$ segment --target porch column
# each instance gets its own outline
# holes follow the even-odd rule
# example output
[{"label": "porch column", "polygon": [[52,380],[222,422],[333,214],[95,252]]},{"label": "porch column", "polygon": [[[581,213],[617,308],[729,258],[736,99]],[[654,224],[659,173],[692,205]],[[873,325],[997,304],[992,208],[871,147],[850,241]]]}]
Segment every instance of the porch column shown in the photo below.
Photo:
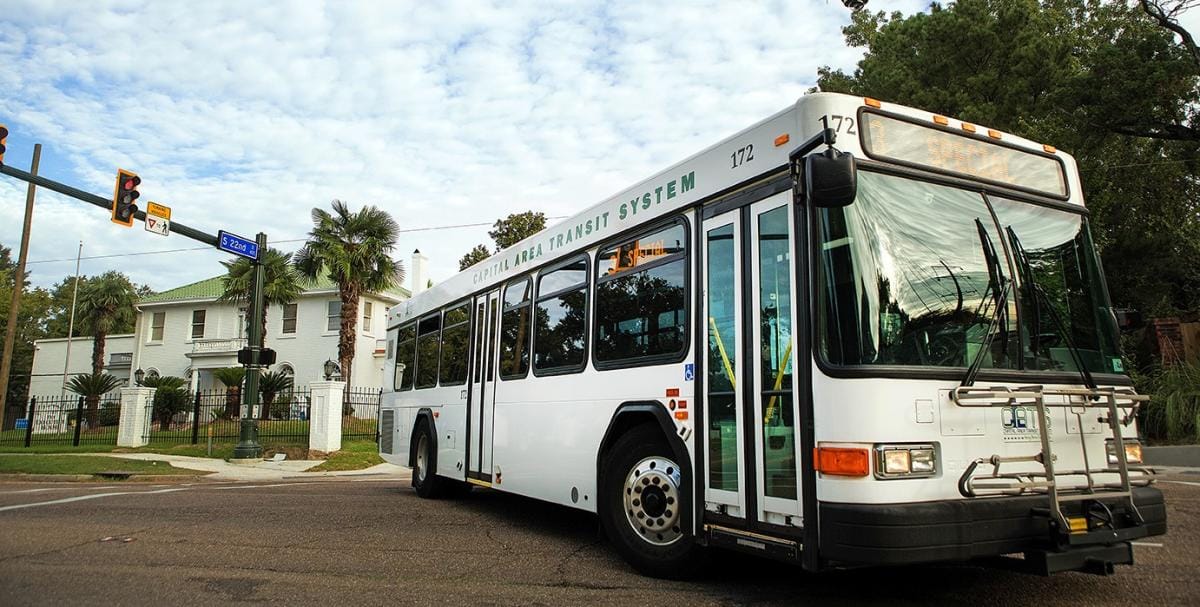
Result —
[{"label": "porch column", "polygon": [[342,407],[345,382],[337,381],[318,381],[310,384],[311,401],[309,423],[309,446],[310,450],[328,453],[340,450],[342,431]]},{"label": "porch column", "polygon": [[121,408],[119,421],[117,445],[123,447],[139,447],[148,444],[148,431],[152,413],[151,406],[155,389],[144,387],[123,387],[121,391]]}]

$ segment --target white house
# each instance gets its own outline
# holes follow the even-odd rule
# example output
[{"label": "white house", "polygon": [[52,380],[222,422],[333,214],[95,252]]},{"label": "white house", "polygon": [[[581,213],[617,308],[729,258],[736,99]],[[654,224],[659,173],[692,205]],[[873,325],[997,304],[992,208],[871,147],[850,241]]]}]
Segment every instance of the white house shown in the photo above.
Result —
[{"label": "white house", "polygon": [[[149,296],[138,302],[134,335],[110,336],[106,345],[107,371],[127,380],[140,368],[146,375],[171,375],[187,378],[193,391],[224,387],[212,376],[214,370],[237,365],[237,351],[246,346],[247,316],[245,307],[217,301],[223,291],[221,275]],[[276,350],[277,362],[270,369],[292,373],[298,386],[323,378],[325,360],[337,360],[341,305],[336,285],[326,279],[307,286],[296,302],[268,307],[266,347]],[[401,288],[391,293],[366,293],[360,298],[354,360],[350,378],[345,378],[351,386],[377,388],[382,386],[386,339],[387,308],[409,297],[409,291]],[[61,388],[66,339],[38,340],[30,394],[58,394]],[[91,337],[73,338],[69,373],[90,372]],[[423,291],[425,258],[415,250],[410,273],[412,284]]]}]

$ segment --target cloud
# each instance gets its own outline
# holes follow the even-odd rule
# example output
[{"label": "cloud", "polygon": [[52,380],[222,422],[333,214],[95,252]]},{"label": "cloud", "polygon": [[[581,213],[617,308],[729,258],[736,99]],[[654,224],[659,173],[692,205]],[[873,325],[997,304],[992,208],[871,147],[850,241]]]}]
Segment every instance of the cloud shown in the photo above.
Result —
[{"label": "cloud", "polygon": [[[380,206],[409,228],[484,222],[532,208],[556,217],[573,213],[788,105],[813,84],[818,65],[851,67],[862,53],[844,46],[840,32],[849,14],[838,2],[682,3],[671,6],[634,2],[457,2],[414,4],[363,2],[191,3],[135,2],[58,3],[10,1],[0,20],[0,116],[11,128],[9,163],[19,166],[35,140],[46,144],[43,174],[106,196],[118,166],[141,173],[143,198],[173,206],[175,221],[212,232],[222,228],[248,236],[263,230],[275,241],[302,238],[310,227],[309,210],[335,199]],[[87,256],[192,247],[193,243],[175,234],[167,239],[110,224],[103,211],[46,192],[39,195],[30,258],[36,260],[70,258],[81,239]],[[138,281],[162,290],[221,272],[217,252],[203,251],[85,261],[85,274],[120,268]],[[456,272],[458,258],[476,243],[489,242],[484,227],[405,233],[395,254],[406,262],[413,248],[428,254],[435,282]],[[18,241],[24,186],[5,178],[0,183],[0,241],[14,246]],[[35,284],[51,284],[73,270],[72,262],[33,265]],[[872,8],[916,11],[924,2],[873,3]]]}]

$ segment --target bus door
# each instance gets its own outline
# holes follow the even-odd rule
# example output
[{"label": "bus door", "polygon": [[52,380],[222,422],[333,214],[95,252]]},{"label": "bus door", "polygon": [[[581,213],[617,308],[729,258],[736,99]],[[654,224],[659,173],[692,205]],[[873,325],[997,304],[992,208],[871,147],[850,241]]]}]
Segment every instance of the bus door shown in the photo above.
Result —
[{"label": "bus door", "polygon": [[760,523],[799,528],[801,524],[799,457],[802,448],[797,439],[798,400],[793,386],[795,299],[791,193],[785,192],[752,204],[714,216],[704,221],[704,319],[708,340],[703,382],[705,427],[706,510],[744,521],[748,528]]},{"label": "bus door", "polygon": [[474,323],[469,400],[468,430],[467,435],[468,461],[467,478],[491,483],[492,436],[494,412],[494,390],[496,375],[496,358],[499,290],[475,297],[474,304]]}]

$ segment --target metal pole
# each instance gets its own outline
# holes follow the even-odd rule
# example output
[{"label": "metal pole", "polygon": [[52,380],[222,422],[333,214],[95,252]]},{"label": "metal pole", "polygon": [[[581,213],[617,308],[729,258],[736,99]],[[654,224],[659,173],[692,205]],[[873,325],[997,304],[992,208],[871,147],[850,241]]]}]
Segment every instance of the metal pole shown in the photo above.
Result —
[{"label": "metal pole", "polygon": [[67,391],[66,387],[73,339],[73,328],[75,316],[77,296],[80,276],[80,264],[83,242],[80,240],[77,255],[77,259],[70,314],[69,315],[69,325],[66,349],[66,359],[64,363],[64,367],[61,392],[60,396],[65,396]]},{"label": "metal pole", "polygon": [[262,448],[258,441],[258,432],[257,421],[253,413],[254,407],[259,404],[259,383],[260,375],[258,362],[263,338],[262,332],[265,268],[261,262],[266,253],[267,239],[266,233],[257,234],[258,258],[253,261],[253,287],[250,299],[250,320],[248,344],[251,355],[246,368],[245,390],[243,394],[243,402],[245,410],[241,423],[239,444],[234,449],[234,459],[261,458]]},{"label": "metal pole", "polygon": [[[32,216],[36,190],[34,183],[30,182],[28,187],[22,235],[17,267],[14,276],[13,290],[2,356],[0,360],[0,427],[3,427],[11,368],[13,350],[15,343],[20,301],[23,293],[27,255],[30,236]],[[41,144],[37,143],[34,149],[30,175],[36,176],[40,162]]]}]

